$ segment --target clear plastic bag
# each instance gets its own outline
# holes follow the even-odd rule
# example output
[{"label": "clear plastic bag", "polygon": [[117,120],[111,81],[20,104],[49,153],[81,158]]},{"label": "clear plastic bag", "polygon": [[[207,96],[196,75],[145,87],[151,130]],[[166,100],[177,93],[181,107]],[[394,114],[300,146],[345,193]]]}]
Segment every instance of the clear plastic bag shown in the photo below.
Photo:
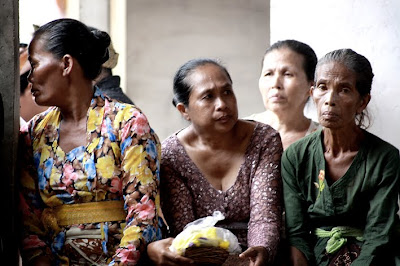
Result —
[{"label": "clear plastic bag", "polygon": [[172,251],[180,255],[184,255],[187,248],[194,247],[218,247],[223,249],[230,253],[240,253],[241,251],[237,237],[232,232],[227,229],[214,226],[219,221],[225,218],[223,214],[219,211],[214,211],[213,215],[198,219],[192,222],[187,224],[182,232],[176,236],[169,248]]}]

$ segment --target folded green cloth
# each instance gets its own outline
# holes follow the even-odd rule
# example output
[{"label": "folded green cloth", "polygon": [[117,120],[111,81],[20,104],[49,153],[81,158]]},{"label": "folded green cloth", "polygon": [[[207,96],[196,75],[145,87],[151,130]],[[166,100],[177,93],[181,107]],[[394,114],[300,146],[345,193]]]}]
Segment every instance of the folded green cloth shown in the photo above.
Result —
[{"label": "folded green cloth", "polygon": [[315,231],[315,235],[320,238],[324,238],[329,237],[329,239],[326,246],[326,251],[331,254],[337,252],[347,241],[347,237],[355,237],[358,241],[363,241],[363,233],[364,232],[359,229],[345,226],[337,226],[339,227],[334,227],[329,231],[328,231],[318,228]]}]

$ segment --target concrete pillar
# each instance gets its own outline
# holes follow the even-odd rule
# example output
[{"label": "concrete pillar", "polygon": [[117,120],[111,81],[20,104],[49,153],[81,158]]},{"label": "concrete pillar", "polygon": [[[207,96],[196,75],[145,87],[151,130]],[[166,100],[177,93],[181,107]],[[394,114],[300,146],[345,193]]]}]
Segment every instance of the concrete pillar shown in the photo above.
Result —
[{"label": "concrete pillar", "polygon": [[89,26],[92,26],[104,31],[109,32],[110,30],[110,13],[109,0],[80,0],[80,10],[79,14],[80,16],[79,20]]},{"label": "concrete pillar", "polygon": [[119,54],[118,64],[113,70],[113,75],[119,75],[121,79],[121,87],[126,93],[127,83],[127,35],[129,34],[127,31],[127,0],[111,0],[110,5],[110,30],[109,32],[115,49]]},{"label": "concrete pillar", "polygon": [[0,223],[0,257],[2,262],[11,265],[17,265],[18,261],[17,244],[18,238],[16,227],[16,214],[17,206],[16,201],[15,180],[16,170],[15,166],[17,153],[19,122],[19,54],[18,50],[19,44],[19,38],[18,1],[12,0],[2,0],[0,3],[0,19],[1,23],[0,32],[0,131],[0,174],[1,182],[0,205],[1,216]]}]

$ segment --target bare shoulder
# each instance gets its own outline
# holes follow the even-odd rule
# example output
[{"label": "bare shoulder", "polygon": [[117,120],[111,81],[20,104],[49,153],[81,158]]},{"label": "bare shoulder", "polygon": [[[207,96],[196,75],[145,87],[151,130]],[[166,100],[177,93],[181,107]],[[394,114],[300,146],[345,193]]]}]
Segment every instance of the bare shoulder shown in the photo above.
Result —
[{"label": "bare shoulder", "polygon": [[239,136],[243,138],[251,137],[252,136],[257,123],[255,121],[249,120],[244,120],[240,119],[237,121],[236,130],[237,131]]},{"label": "bare shoulder", "polygon": [[179,142],[185,147],[191,144],[193,139],[195,135],[193,130],[191,126],[189,126],[185,128],[176,133],[176,136]]}]

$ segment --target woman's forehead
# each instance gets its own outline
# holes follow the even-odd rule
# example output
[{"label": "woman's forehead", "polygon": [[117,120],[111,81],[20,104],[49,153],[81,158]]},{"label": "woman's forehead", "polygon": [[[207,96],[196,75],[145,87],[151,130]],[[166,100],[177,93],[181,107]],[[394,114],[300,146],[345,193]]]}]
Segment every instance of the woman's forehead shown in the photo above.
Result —
[{"label": "woman's forehead", "polygon": [[229,78],[226,73],[220,66],[213,64],[206,64],[197,67],[189,74],[190,82],[191,80],[191,85],[194,86],[199,83],[209,80],[214,79],[225,79],[229,80]]},{"label": "woman's forehead", "polygon": [[352,79],[356,77],[355,72],[353,71],[349,68],[343,63],[339,61],[330,61],[317,66],[316,72],[316,79],[325,78],[325,79],[335,77],[348,78]]}]

